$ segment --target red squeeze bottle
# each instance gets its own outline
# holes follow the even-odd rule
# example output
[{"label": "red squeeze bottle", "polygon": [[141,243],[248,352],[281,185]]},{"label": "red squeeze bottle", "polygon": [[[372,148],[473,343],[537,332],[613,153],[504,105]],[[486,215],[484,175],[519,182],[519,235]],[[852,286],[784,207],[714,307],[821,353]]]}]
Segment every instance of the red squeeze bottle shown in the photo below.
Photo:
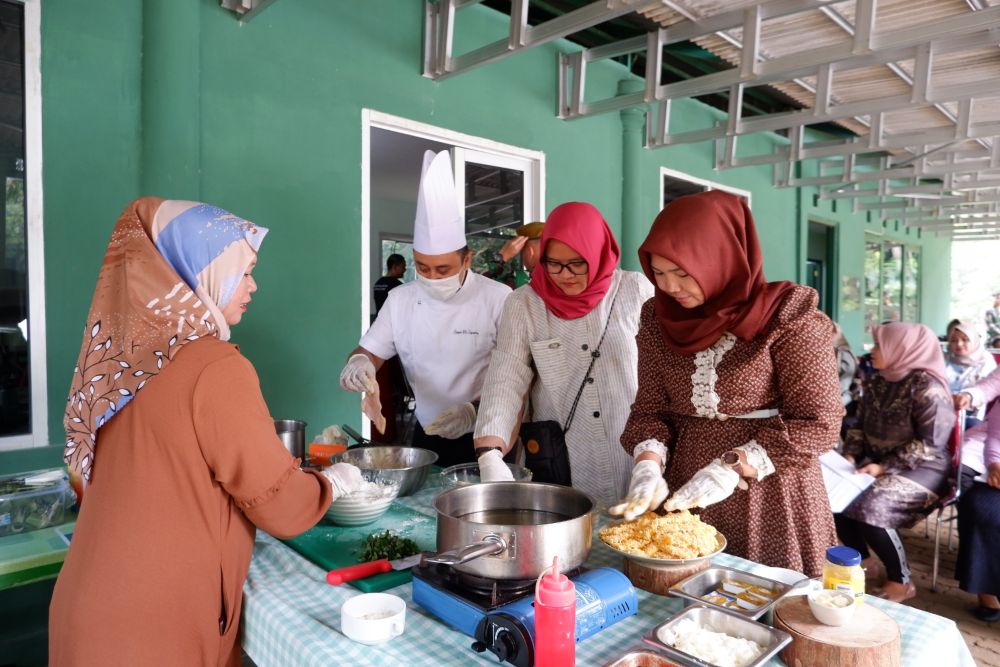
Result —
[{"label": "red squeeze bottle", "polygon": [[558,568],[558,558],[554,557],[552,568],[542,573],[536,583],[534,614],[534,632],[535,664],[539,667],[572,667],[575,663],[576,592],[574,582],[561,573]]}]

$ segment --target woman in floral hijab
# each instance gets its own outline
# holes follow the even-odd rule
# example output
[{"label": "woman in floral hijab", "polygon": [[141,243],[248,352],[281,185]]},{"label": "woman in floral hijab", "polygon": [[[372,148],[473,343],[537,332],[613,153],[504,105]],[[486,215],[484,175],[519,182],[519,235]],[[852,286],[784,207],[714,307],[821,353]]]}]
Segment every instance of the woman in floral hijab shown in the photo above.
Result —
[{"label": "woman in floral hijab", "polygon": [[228,341],[231,327],[240,321],[258,286],[251,275],[266,229],[208,204],[146,197],[129,204],[116,224],[101,268],[67,402],[65,459],[86,484],[73,539],[54,591],[50,609],[49,660],[52,665],[239,664],[238,630],[243,587],[258,526],[277,536],[292,536],[314,526],[334,498],[361,486],[360,471],[343,463],[322,474],[303,470],[279,442],[252,365]]}]

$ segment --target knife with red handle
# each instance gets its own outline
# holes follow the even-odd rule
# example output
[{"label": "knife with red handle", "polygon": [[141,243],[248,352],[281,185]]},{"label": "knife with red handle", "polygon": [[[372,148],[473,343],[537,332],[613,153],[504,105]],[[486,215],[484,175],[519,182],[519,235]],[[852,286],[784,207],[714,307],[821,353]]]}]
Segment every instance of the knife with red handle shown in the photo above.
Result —
[{"label": "knife with red handle", "polygon": [[329,571],[326,577],[327,584],[338,585],[350,581],[364,578],[378,574],[408,569],[418,564],[423,554],[419,553],[408,557],[395,560],[381,559],[344,567]]}]

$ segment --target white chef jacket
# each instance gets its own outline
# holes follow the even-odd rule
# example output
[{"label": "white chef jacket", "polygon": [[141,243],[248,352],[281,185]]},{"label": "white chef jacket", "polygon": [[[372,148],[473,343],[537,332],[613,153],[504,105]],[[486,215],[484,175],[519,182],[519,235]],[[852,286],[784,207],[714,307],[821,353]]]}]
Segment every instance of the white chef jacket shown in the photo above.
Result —
[{"label": "white chef jacket", "polygon": [[429,296],[416,280],[391,290],[375,321],[361,339],[360,347],[383,359],[388,359],[398,354],[416,400],[415,414],[420,424],[426,428],[445,408],[479,399],[483,382],[496,341],[497,331],[504,301],[511,291],[507,286],[469,271],[464,283],[457,293],[447,301],[440,301]]}]

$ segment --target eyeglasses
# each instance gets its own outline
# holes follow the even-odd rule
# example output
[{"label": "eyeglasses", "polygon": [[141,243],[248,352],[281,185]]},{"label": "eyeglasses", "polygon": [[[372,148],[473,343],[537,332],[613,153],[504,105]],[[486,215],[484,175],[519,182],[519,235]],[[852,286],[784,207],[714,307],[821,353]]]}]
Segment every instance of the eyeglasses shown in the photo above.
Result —
[{"label": "eyeglasses", "polygon": [[572,275],[585,275],[588,271],[588,263],[584,260],[576,260],[564,264],[554,260],[545,258],[541,261],[545,266],[546,270],[549,274],[556,275],[560,274],[564,268],[569,270]]}]

